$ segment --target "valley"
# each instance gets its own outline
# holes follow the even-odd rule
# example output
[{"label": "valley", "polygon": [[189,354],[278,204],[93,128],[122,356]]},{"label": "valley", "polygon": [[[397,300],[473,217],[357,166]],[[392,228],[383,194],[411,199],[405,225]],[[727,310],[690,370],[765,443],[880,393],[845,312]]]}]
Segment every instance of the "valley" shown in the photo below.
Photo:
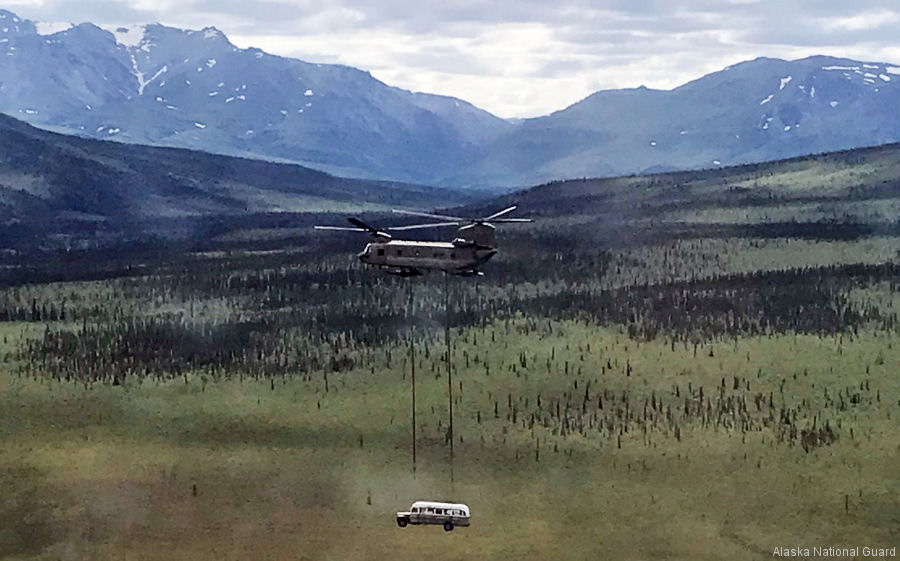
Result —
[{"label": "valley", "polygon": [[[0,279],[0,484],[11,491],[0,496],[0,556],[16,559],[363,559],[440,557],[450,559],[766,559],[783,544],[894,546],[900,513],[896,459],[900,446],[900,342],[897,331],[900,241],[896,216],[898,147],[885,146],[723,169],[553,182],[497,198],[449,203],[457,211],[480,216],[513,203],[536,222],[498,230],[499,253],[477,278],[398,278],[363,269],[355,256],[367,239],[356,234],[315,232],[310,225],[340,220],[342,215],[277,213],[210,217],[203,233],[164,244],[99,251],[29,251],[5,260]],[[393,515],[421,497],[469,503],[473,526],[446,532],[437,527],[397,528]],[[410,361],[416,368],[417,462],[412,471]],[[454,421],[452,464],[448,439],[447,366],[453,369]],[[397,218],[375,211],[363,217],[378,226]]]}]

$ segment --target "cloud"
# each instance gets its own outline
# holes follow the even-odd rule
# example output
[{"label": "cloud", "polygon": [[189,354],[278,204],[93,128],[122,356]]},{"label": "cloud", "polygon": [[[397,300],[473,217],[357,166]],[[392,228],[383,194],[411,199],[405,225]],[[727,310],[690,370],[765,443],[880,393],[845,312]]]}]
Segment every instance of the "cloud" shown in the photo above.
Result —
[{"label": "cloud", "polygon": [[411,0],[18,0],[9,8],[26,18],[47,21],[88,21],[108,25],[159,22],[179,27],[200,28],[213,25],[223,30],[234,43],[315,62],[340,63],[361,68],[393,86],[461,97],[502,116],[537,116],[565,107],[597,90],[639,86],[671,88],[709,72],[759,55],[792,59],[817,53],[899,63],[900,37],[895,32],[900,16],[895,0],[859,0],[849,3],[838,0],[579,0],[463,0],[433,3]]}]

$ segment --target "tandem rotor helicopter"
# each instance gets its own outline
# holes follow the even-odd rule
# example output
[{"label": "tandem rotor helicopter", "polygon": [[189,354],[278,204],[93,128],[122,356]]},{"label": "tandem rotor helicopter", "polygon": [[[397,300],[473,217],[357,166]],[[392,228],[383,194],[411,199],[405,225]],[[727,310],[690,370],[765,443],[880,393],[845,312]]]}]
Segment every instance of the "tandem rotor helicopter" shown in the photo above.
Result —
[{"label": "tandem rotor helicopter", "polygon": [[[368,243],[358,257],[365,264],[379,267],[389,274],[407,277],[422,275],[424,271],[435,270],[462,276],[483,275],[476,269],[497,254],[494,223],[525,223],[533,220],[524,218],[502,218],[516,209],[515,205],[483,218],[469,218],[395,209],[393,213],[443,220],[437,222],[399,226],[379,229],[369,225],[354,217],[347,219],[355,227],[329,226],[315,226],[314,229],[366,232],[374,237],[375,241]],[[394,239],[388,231],[399,231],[439,227],[459,226],[455,238],[449,242],[435,242]]]}]

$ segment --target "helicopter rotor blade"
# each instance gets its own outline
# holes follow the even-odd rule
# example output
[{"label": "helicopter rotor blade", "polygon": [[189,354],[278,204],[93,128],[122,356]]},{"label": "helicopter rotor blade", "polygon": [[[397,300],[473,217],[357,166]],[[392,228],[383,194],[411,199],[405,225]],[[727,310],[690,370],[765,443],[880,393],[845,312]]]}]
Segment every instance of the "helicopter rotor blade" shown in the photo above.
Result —
[{"label": "helicopter rotor blade", "polygon": [[325,226],[315,225],[313,229],[322,230],[327,230],[348,231],[352,231],[357,232],[361,231],[360,228],[356,227],[331,226]]},{"label": "helicopter rotor blade", "polygon": [[534,221],[532,219],[524,218],[501,218],[497,219],[493,219],[488,222],[495,223],[529,223]]},{"label": "helicopter rotor blade", "polygon": [[349,217],[348,220],[355,227],[327,226],[314,226],[315,229],[322,230],[352,231],[369,233],[377,238],[386,239],[391,239],[391,235],[382,230],[379,230],[369,225],[354,217]]},{"label": "helicopter rotor blade", "polygon": [[377,229],[363,222],[357,218],[353,217],[349,217],[347,220],[358,228],[363,230],[368,231],[373,233],[377,231]]},{"label": "helicopter rotor blade", "polygon": [[460,222],[440,222],[438,223],[417,224],[387,228],[385,229],[395,231],[408,230],[440,227],[451,226],[458,226]]},{"label": "helicopter rotor blade", "polygon": [[514,205],[493,214],[485,218],[481,219],[481,221],[488,222],[515,210],[517,207],[517,205]]},{"label": "helicopter rotor blade", "polygon": [[430,218],[435,218],[443,220],[460,221],[472,221],[469,218],[436,214],[413,211],[402,210],[396,209],[392,209],[392,213],[423,217]]},{"label": "helicopter rotor blade", "polygon": [[348,220],[351,224],[355,225],[359,230],[364,231],[369,233],[377,238],[387,239],[391,239],[391,235],[384,230],[380,230],[365,223],[358,219],[354,217],[349,217]]}]

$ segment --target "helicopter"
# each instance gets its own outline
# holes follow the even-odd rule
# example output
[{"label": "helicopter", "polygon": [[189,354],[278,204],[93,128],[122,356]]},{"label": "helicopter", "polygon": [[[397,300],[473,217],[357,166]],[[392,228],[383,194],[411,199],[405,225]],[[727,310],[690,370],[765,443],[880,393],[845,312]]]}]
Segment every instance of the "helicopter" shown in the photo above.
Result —
[{"label": "helicopter", "polygon": [[[422,275],[426,271],[442,271],[449,274],[464,276],[483,275],[477,269],[497,253],[495,238],[495,224],[533,222],[525,218],[502,218],[516,209],[514,205],[483,218],[471,218],[393,209],[393,213],[442,220],[437,222],[399,226],[380,229],[373,227],[354,217],[347,218],[354,227],[334,226],[314,226],[315,229],[367,232],[374,237],[375,241],[368,243],[358,257],[364,264],[379,267],[389,274],[407,277]],[[455,238],[449,242],[437,242],[396,239],[388,232],[440,227],[459,226]]]}]

